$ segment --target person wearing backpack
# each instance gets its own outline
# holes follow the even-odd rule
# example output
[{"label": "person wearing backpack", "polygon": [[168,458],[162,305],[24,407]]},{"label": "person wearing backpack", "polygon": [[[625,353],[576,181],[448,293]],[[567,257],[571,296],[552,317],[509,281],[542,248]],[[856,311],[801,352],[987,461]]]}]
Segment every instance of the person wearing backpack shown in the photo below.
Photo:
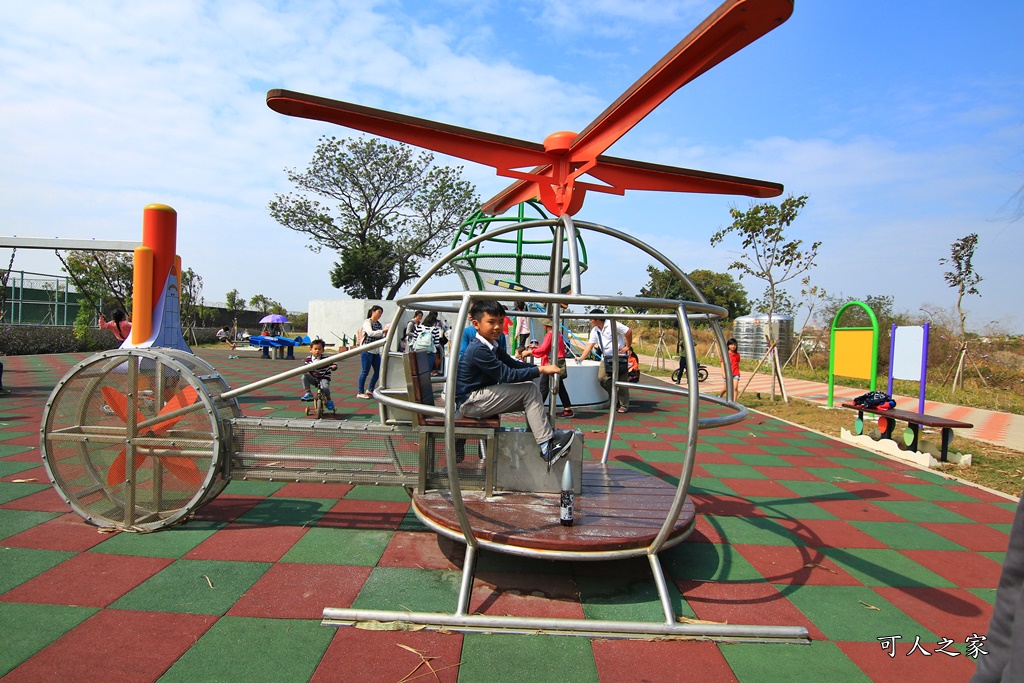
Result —
[{"label": "person wearing backpack", "polygon": [[416,338],[418,325],[419,326],[423,319],[423,311],[417,310],[413,313],[413,318],[407,323],[403,340],[403,351],[411,347]]},{"label": "person wearing backpack", "polygon": [[[380,349],[366,350],[361,355],[361,372],[358,378],[358,390],[357,397],[363,399],[372,399],[372,393],[379,378],[381,361]],[[378,305],[374,305],[369,310],[368,317],[363,323],[358,334],[358,345],[364,344],[383,339],[389,327],[379,322],[384,309]],[[366,381],[372,369],[373,373],[367,389]]]},{"label": "person wearing backpack", "polygon": [[435,368],[434,375],[438,367],[437,355],[442,345],[443,330],[437,323],[438,317],[437,313],[432,311],[424,318],[422,323],[416,327],[416,335],[410,347],[413,352],[431,355],[430,363]]}]

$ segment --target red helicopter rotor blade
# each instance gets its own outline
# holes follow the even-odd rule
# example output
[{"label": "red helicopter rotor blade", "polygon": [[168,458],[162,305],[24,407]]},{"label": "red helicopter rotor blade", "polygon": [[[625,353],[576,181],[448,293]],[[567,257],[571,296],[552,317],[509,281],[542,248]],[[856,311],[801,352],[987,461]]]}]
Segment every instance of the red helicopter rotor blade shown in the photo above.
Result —
[{"label": "red helicopter rotor blade", "polygon": [[[517,180],[496,195],[482,204],[481,211],[486,214],[496,216],[502,214],[513,206],[537,197],[539,193],[537,182],[526,180]],[[538,173],[550,167],[548,164],[533,169],[530,173]]]},{"label": "red helicopter rotor blade", "polygon": [[761,198],[777,197],[785,190],[782,184],[760,180],[655,164],[605,156],[600,156],[596,165],[589,170],[588,174],[620,190],[640,190],[739,195]]},{"label": "red helicopter rotor blade", "polygon": [[281,114],[332,123],[493,167],[499,170],[531,166],[550,162],[551,158],[545,151],[543,145],[344,102],[275,88],[267,93],[267,106]]},{"label": "red helicopter rotor blade", "polygon": [[793,12],[793,0],[727,0],[626,91],[573,140],[570,147],[571,157],[575,160],[596,158],[677,90],[786,21]]}]

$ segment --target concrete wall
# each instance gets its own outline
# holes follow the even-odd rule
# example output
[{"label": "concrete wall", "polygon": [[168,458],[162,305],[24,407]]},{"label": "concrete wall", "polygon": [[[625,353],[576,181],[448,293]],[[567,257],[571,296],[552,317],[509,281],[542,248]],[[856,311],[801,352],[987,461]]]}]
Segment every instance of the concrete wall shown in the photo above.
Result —
[{"label": "concrete wall", "polygon": [[[349,345],[353,343],[355,334],[366,318],[369,308],[374,305],[380,305],[384,310],[380,321],[385,324],[391,322],[397,309],[395,301],[338,299],[330,300],[311,300],[309,304],[308,335],[312,338],[320,337],[330,344],[340,345],[342,336],[347,338]],[[412,316],[408,312],[400,323],[403,327]]]}]

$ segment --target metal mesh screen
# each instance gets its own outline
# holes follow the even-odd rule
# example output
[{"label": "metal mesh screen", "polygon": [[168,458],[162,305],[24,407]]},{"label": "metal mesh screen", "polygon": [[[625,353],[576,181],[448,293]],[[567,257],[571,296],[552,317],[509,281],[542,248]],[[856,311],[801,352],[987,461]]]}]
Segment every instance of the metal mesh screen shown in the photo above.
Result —
[{"label": "metal mesh screen", "polygon": [[101,526],[150,529],[172,523],[216,496],[226,484],[220,467],[221,420],[238,414],[236,403],[217,400],[227,385],[212,367],[197,357],[181,351],[119,350],[93,356],[72,369],[53,391],[44,414],[42,447],[45,464],[58,491],[81,515]]}]

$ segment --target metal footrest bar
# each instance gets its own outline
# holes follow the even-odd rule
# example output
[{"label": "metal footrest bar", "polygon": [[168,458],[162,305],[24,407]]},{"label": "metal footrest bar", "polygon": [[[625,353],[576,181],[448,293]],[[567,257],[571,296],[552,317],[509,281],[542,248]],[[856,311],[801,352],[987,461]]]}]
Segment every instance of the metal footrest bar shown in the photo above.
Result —
[{"label": "metal footrest bar", "polygon": [[443,629],[468,633],[493,632],[520,634],[567,635],[595,638],[624,638],[647,639],[651,638],[709,640],[721,642],[740,642],[810,644],[810,638],[806,628],[797,626],[773,626],[703,623],[660,623],[599,620],[543,618],[480,615],[476,614],[462,616],[447,614],[337,608],[324,608],[322,626],[352,626],[379,629],[404,630],[414,628],[433,630]]}]

